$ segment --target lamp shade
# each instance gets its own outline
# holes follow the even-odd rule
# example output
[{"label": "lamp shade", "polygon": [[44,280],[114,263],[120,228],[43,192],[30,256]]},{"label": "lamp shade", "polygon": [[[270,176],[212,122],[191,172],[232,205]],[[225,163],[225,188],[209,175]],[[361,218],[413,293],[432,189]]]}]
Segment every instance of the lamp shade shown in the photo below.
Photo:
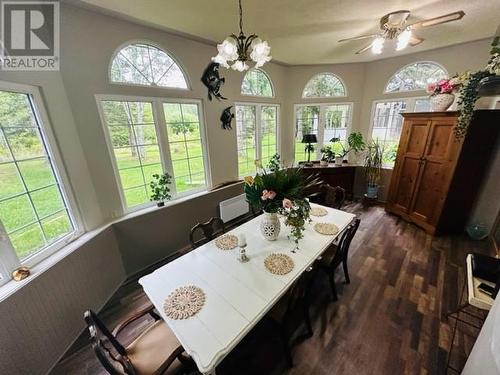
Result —
[{"label": "lamp shade", "polygon": [[302,139],[302,143],[317,143],[317,138],[315,134],[304,134]]}]

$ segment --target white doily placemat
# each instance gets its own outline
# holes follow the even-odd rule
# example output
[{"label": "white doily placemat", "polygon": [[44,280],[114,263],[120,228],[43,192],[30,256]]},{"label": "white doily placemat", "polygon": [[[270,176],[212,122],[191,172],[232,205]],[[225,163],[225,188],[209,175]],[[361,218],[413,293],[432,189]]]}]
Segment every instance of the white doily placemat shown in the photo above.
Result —
[{"label": "white doily placemat", "polygon": [[266,257],[264,261],[265,266],[268,271],[274,274],[279,275],[284,275],[290,272],[294,267],[294,263],[293,259],[289,256],[285,254],[279,253],[273,253]]},{"label": "white doily placemat", "polygon": [[200,287],[192,285],[176,288],[167,298],[163,306],[165,313],[169,318],[177,320],[182,319],[186,319],[195,315],[203,307],[205,300],[205,293]]},{"label": "white doily placemat", "polygon": [[314,216],[318,216],[318,217],[322,216],[326,216],[328,213],[328,212],[325,208],[319,207],[312,207],[310,211],[310,215]]},{"label": "white doily placemat", "polygon": [[219,237],[215,240],[215,244],[219,249],[224,250],[231,250],[235,248],[237,246],[238,242],[238,237],[235,235],[231,234],[227,234]]},{"label": "white doily placemat", "polygon": [[317,232],[321,234],[328,235],[334,235],[338,233],[338,228],[335,224],[331,223],[315,223],[313,229]]}]

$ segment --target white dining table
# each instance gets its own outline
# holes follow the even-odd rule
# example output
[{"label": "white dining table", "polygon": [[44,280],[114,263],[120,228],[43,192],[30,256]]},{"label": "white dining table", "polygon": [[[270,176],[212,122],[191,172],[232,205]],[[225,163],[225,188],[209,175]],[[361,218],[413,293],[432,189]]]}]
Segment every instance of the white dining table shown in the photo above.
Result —
[{"label": "white dining table", "polygon": [[[260,233],[259,226],[261,219],[260,215],[226,233],[236,234],[245,233],[247,241],[246,252],[251,261],[242,264],[238,259],[239,247],[232,250],[221,250],[211,241],[159,268],[139,280],[146,294],[174,333],[188,354],[193,358],[200,372],[207,374],[215,374],[216,367],[226,356],[264,316],[303,272],[307,270],[338,236],[354,218],[353,214],[327,207],[311,204],[311,206],[324,207],[328,212],[327,216],[317,217],[310,216],[313,222],[305,225],[304,238],[300,240],[298,250],[292,254],[295,244],[288,238],[289,230],[281,219],[281,231],[277,241],[266,241]],[[175,320],[166,316],[163,306],[168,295],[177,288],[185,285],[194,285],[200,287],[205,293],[205,304],[195,316],[182,320]],[[264,260],[270,253],[286,253],[294,260],[294,269],[286,275],[274,275],[265,268]],[[340,229],[337,235],[325,235],[317,233],[313,228],[315,222],[326,222],[333,223]]]}]

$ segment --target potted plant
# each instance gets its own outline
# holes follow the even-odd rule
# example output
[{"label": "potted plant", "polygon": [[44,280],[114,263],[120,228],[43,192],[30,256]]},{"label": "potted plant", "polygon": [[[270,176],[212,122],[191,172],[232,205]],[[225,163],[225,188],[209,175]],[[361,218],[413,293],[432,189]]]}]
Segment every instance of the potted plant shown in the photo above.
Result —
[{"label": "potted plant", "polygon": [[383,149],[378,140],[374,140],[368,145],[364,163],[364,167],[367,184],[367,192],[366,194],[367,198],[376,199],[378,196],[379,184],[381,175],[381,171],[383,162]]},{"label": "potted plant", "polygon": [[322,157],[320,161],[320,165],[323,166],[327,166],[328,164],[329,163],[333,161],[335,157],[335,153],[333,152],[332,147],[331,145],[326,145],[321,148]]},{"label": "potted plant", "polygon": [[427,87],[427,91],[430,95],[431,108],[433,112],[445,111],[453,104],[455,97],[453,93],[457,90],[460,85],[460,80],[457,75],[449,79],[443,79],[435,83],[430,83]]},{"label": "potted plant", "polygon": [[338,138],[331,138],[330,142],[339,144],[342,151],[336,155],[335,159],[335,165],[342,165],[342,163],[347,163],[346,157],[350,152],[354,151],[356,154],[364,150],[366,145],[360,132],[352,132],[347,139],[347,148],[345,148],[343,142]]},{"label": "potted plant", "polygon": [[149,200],[157,202],[157,206],[160,207],[164,206],[164,202],[170,200],[171,198],[169,185],[170,185],[172,178],[168,173],[160,174],[152,174],[153,180],[149,183],[152,193]]},{"label": "potted plant", "polygon": [[263,237],[271,242],[278,238],[280,230],[280,222],[278,217],[278,213],[285,217],[285,225],[292,227],[291,236],[297,245],[300,238],[302,238],[305,224],[309,219],[309,213],[310,207],[306,197],[307,191],[310,191],[313,185],[319,184],[319,180],[314,175],[304,174],[301,168],[276,168],[276,164],[272,164],[273,170],[263,167],[260,163],[256,163],[261,172],[257,173],[255,177],[248,176],[244,179],[245,183],[244,189],[247,201],[251,206],[260,210],[265,211],[260,226],[260,230]]}]

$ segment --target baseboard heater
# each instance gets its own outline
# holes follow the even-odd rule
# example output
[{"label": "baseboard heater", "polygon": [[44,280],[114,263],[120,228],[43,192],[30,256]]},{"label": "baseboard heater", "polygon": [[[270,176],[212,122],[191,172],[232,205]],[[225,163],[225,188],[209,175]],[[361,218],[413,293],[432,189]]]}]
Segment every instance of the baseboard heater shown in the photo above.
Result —
[{"label": "baseboard heater", "polygon": [[248,213],[249,211],[249,206],[246,201],[245,194],[242,194],[226,200],[220,202],[219,205],[220,218],[226,223]]}]

